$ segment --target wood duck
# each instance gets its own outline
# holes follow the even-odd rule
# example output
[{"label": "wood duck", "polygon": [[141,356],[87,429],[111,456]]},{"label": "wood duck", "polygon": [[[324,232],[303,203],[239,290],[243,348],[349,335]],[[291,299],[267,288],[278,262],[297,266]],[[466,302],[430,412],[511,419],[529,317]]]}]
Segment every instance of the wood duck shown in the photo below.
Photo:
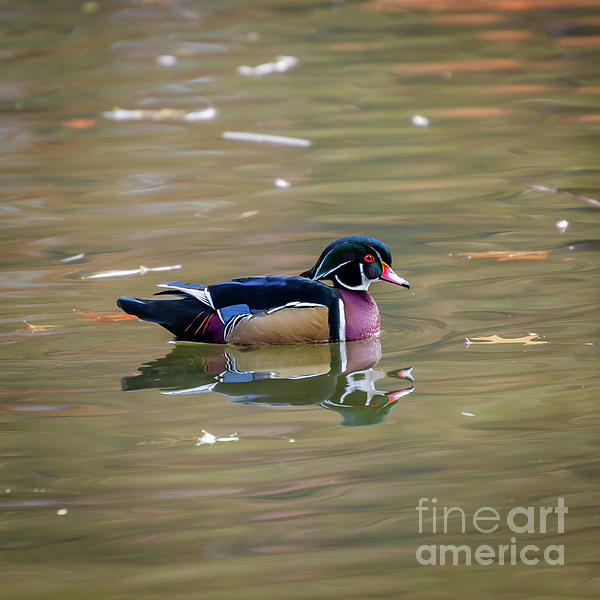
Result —
[{"label": "wood duck", "polygon": [[[156,294],[177,295],[178,299],[156,300],[122,297],[117,300],[118,306],[126,312],[145,320],[155,322],[167,329],[180,340],[214,343],[230,343],[248,345],[357,340],[379,334],[380,322],[378,307],[368,291],[371,283],[381,280],[409,288],[408,282],[393,271],[390,249],[381,242],[368,236],[349,236],[334,241],[323,252],[314,266],[299,276],[264,276],[237,278],[225,282],[208,285],[169,281],[157,285],[166,289]],[[320,280],[330,280],[333,286],[326,285]]]}]

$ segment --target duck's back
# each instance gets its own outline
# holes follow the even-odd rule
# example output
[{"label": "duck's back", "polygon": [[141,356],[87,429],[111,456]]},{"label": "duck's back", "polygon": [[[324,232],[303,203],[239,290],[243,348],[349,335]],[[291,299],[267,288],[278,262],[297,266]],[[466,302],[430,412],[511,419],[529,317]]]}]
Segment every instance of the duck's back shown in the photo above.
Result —
[{"label": "duck's back", "polygon": [[143,319],[157,322],[182,340],[245,344],[310,342],[345,339],[343,304],[337,290],[317,281],[301,277],[268,276],[240,278],[207,286],[182,282],[167,282],[159,286],[166,288],[162,293],[180,295],[177,300],[142,300],[135,298],[119,298],[118,305],[126,311]]}]

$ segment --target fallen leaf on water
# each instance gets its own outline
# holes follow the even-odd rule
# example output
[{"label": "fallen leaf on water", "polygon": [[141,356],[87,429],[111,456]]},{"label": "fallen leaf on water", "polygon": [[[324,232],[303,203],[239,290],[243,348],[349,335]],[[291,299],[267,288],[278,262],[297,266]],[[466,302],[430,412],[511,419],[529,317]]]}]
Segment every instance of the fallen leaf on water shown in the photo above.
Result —
[{"label": "fallen leaf on water", "polygon": [[138,317],[128,314],[120,313],[103,315],[99,315],[93,312],[86,312],[78,310],[74,310],[75,314],[83,315],[83,317],[77,320],[97,320],[102,322],[113,321],[138,320]]},{"label": "fallen leaf on water", "polygon": [[24,320],[23,322],[27,325],[27,329],[20,331],[26,331],[32,333],[37,333],[45,331],[49,329],[62,327],[59,325],[35,325],[31,324]]},{"label": "fallen leaf on water", "polygon": [[242,219],[249,218],[255,216],[259,214],[259,211],[255,210],[250,210],[248,211],[244,211],[244,212],[240,214],[239,218]]},{"label": "fallen leaf on water", "polygon": [[62,122],[62,126],[67,128],[74,129],[85,129],[90,128],[96,125],[96,119],[75,118],[67,121]]},{"label": "fallen leaf on water", "polygon": [[476,252],[458,253],[459,256],[464,256],[472,258],[495,258],[500,261],[519,260],[538,260],[547,258],[551,250],[543,250],[541,251],[496,251]]},{"label": "fallen leaf on water", "polygon": [[217,437],[206,430],[202,430],[202,435],[197,441],[196,446],[206,444],[212,445],[218,442],[240,441],[237,433],[233,433],[226,437]]},{"label": "fallen leaf on water", "polygon": [[541,344],[549,343],[535,338],[540,338],[536,333],[530,333],[522,337],[514,338],[504,338],[495,334],[488,336],[466,338],[467,346],[474,344],[504,344],[517,343],[526,345]]}]

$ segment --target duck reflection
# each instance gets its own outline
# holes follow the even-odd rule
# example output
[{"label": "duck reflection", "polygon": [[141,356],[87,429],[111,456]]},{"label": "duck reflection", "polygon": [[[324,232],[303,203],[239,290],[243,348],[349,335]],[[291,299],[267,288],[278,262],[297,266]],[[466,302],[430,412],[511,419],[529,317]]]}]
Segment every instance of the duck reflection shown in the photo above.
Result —
[{"label": "duck reflection", "polygon": [[266,404],[274,406],[299,406],[318,405],[337,412],[343,417],[342,425],[353,426],[377,424],[383,421],[400,398],[413,391],[411,368],[395,371],[388,376],[403,380],[404,387],[395,391],[381,391],[376,388],[376,382],[386,377],[384,372],[374,368],[381,359],[381,346],[379,338],[374,338],[334,344],[308,344],[292,346],[239,346],[190,343],[178,343],[172,352],[164,357],[143,365],[139,369],[140,375],[122,378],[122,389],[127,391],[158,387],[166,395],[178,395],[217,392],[231,397],[235,403]]}]

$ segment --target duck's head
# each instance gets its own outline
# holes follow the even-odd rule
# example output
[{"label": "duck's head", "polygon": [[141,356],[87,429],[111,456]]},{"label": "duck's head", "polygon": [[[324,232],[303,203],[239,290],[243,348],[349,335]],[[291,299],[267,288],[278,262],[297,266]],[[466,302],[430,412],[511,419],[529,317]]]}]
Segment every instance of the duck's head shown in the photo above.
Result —
[{"label": "duck's head", "polygon": [[315,280],[331,280],[334,286],[356,291],[366,291],[371,283],[381,280],[408,288],[410,284],[391,269],[392,260],[390,250],[385,244],[373,238],[365,236],[348,236],[334,241],[324,250],[314,267],[300,275]]}]

